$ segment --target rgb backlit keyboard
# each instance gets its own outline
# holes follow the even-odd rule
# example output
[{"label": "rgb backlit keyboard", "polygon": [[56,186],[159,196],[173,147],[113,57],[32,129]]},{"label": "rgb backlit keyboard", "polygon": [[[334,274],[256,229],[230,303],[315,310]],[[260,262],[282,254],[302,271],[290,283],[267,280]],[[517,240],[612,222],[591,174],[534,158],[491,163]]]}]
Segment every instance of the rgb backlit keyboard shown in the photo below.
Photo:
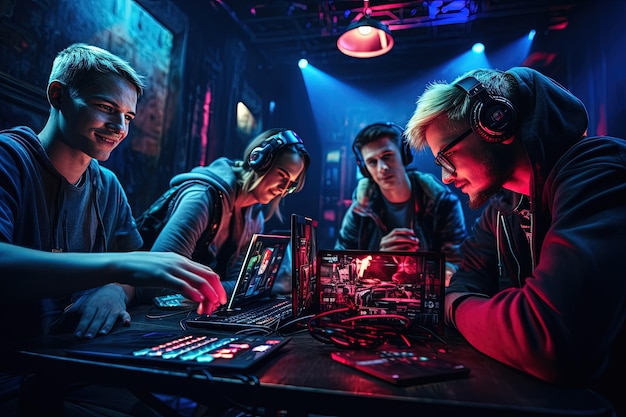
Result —
[{"label": "rgb backlit keyboard", "polygon": [[199,332],[179,331],[166,332],[160,331],[150,332],[135,330],[130,330],[101,337],[66,350],[68,355],[101,359],[108,361],[118,361],[170,366],[221,368],[241,370],[247,369],[264,360],[282,347],[288,342],[290,338],[281,337],[254,335],[243,335],[231,334],[227,335],[209,334]]}]

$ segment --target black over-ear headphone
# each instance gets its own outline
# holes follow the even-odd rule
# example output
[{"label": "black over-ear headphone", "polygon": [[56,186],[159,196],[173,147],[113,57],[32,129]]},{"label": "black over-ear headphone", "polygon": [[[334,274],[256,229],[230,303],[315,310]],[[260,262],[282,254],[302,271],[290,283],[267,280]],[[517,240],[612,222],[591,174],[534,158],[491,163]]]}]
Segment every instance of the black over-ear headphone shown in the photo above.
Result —
[{"label": "black over-ear headphone", "polygon": [[402,161],[405,166],[409,164],[413,161],[414,155],[411,147],[405,137],[403,128],[396,124],[391,122],[386,122],[382,123],[377,123],[371,124],[362,129],[356,136],[352,146],[353,152],[356,158],[357,165],[362,175],[369,178],[370,176],[360,150],[359,147],[363,145],[362,141],[363,141],[365,135],[373,128],[390,128],[397,131],[398,137],[400,141],[399,145]]},{"label": "black over-ear headphone", "polygon": [[297,133],[291,130],[283,130],[267,138],[251,151],[247,158],[247,162],[254,171],[260,174],[264,173],[271,165],[276,156],[277,151],[284,146],[299,144],[303,144],[303,140],[299,137]]},{"label": "black over-ear headphone", "polygon": [[470,125],[473,131],[480,137],[487,142],[492,143],[500,143],[509,139],[513,136],[516,126],[516,113],[514,108],[510,101],[504,97],[492,95],[488,92],[483,84],[473,77],[467,77],[454,84],[467,93],[470,100]]}]

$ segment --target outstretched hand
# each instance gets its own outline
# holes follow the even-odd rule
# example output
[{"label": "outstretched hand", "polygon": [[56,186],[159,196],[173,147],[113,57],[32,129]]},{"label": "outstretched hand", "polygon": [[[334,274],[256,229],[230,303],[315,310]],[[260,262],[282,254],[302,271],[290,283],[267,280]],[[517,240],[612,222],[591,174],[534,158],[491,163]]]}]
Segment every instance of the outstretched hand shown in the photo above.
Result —
[{"label": "outstretched hand", "polygon": [[160,287],[173,289],[183,294],[192,301],[199,303],[197,310],[198,314],[210,314],[220,306],[227,302],[226,292],[221,283],[219,275],[206,266],[193,261],[183,256],[170,252],[130,252],[126,253],[115,253],[118,258],[115,264],[117,269],[115,278],[117,282],[132,285],[136,287]]},{"label": "outstretched hand", "polygon": [[380,251],[405,251],[414,252],[419,250],[420,243],[413,230],[408,228],[395,228],[382,238],[379,247]]},{"label": "outstretched hand", "polygon": [[10,303],[17,298],[24,300],[34,300],[46,297],[53,297],[91,288],[96,288],[110,283],[125,284],[135,287],[146,287],[169,288],[181,293],[191,300],[198,303],[198,314],[209,314],[227,302],[227,295],[218,275],[208,267],[190,260],[184,256],[169,252],[143,252],[74,253],[70,252],[55,253],[31,249],[6,243],[0,241],[0,270],[3,277],[16,277],[7,281],[8,285],[0,295],[0,304]]}]

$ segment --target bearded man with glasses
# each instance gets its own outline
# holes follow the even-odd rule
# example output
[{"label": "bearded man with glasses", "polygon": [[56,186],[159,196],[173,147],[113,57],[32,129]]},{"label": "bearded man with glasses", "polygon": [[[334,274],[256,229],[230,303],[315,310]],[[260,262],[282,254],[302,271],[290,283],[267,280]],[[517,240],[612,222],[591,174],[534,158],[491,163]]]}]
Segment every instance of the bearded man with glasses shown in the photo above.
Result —
[{"label": "bearded man with glasses", "polygon": [[595,389],[612,401],[620,416],[625,412],[623,391],[614,381],[623,376],[625,369],[626,280],[624,276],[623,249],[626,245],[626,198],[626,140],[604,136],[587,136],[588,118],[583,103],[557,82],[531,68],[517,67],[504,72],[490,69],[471,70],[451,83],[435,82],[429,85],[420,97],[405,132],[410,144],[418,150],[429,146],[442,170],[442,181],[467,193],[472,208],[485,207],[469,238],[461,246],[462,262],[446,290],[446,324],[453,326],[478,350],[503,363],[550,383],[585,386]]}]

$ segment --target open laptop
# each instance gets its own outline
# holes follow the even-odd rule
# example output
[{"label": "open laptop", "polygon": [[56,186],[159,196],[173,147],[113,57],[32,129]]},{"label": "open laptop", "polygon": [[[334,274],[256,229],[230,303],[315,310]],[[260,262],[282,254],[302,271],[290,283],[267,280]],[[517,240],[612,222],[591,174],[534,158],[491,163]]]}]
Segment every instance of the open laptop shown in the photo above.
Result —
[{"label": "open laptop", "polygon": [[209,315],[202,315],[185,321],[190,327],[213,328],[240,328],[246,325],[255,326],[270,326],[274,324],[276,317],[291,313],[291,300],[287,297],[273,296],[272,289],[290,242],[290,236],[274,234],[254,234],[249,244],[239,272],[235,286],[227,304]]},{"label": "open laptop", "polygon": [[413,328],[425,328],[439,335],[444,335],[445,254],[437,252],[381,252],[350,250],[318,250],[319,307],[320,313],[348,307],[353,308],[360,315],[390,314],[401,315],[409,319]]},{"label": "open laptop", "polygon": [[[209,315],[202,315],[185,320],[188,327],[199,328],[237,330],[248,328],[262,328],[266,330],[276,330],[290,322],[312,312],[316,309],[317,280],[316,275],[317,230],[318,222],[309,217],[296,214],[291,215],[291,233],[287,235],[267,235],[280,242],[280,252],[285,256],[288,249],[291,260],[291,296],[272,295],[272,286],[275,281],[282,259],[276,259],[270,268],[263,268],[270,276],[258,279],[254,278],[257,263],[262,262],[258,257],[254,242],[251,242],[234,290],[227,306]],[[260,291],[252,288],[257,288],[259,282],[263,284]]]}]

